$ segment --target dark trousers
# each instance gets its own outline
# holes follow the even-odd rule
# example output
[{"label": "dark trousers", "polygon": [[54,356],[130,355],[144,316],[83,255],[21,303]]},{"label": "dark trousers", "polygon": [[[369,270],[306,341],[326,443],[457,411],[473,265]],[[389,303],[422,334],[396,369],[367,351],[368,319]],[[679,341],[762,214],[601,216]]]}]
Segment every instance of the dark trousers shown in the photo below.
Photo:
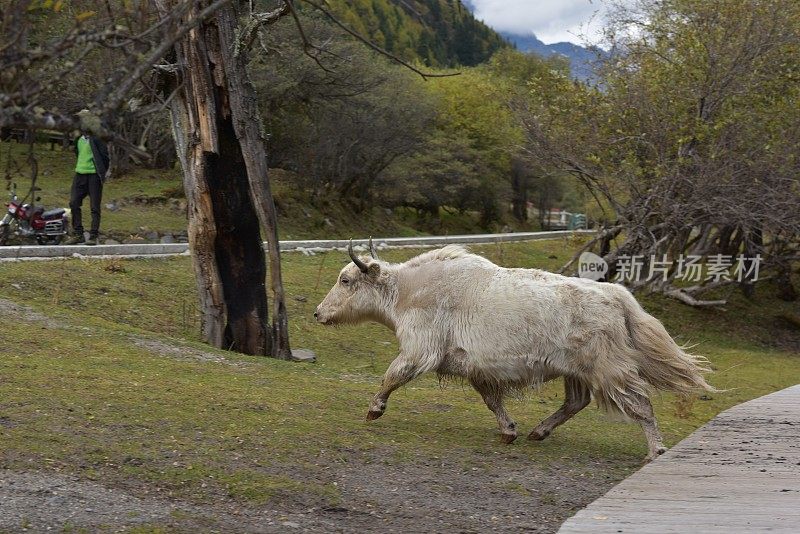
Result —
[{"label": "dark trousers", "polygon": [[71,191],[70,206],[73,221],[73,227],[75,235],[83,235],[84,230],[82,222],[82,217],[81,208],[84,198],[88,195],[90,199],[90,206],[92,219],[90,233],[92,237],[97,237],[99,231],[103,182],[97,173],[89,174],[81,174],[75,173]]}]

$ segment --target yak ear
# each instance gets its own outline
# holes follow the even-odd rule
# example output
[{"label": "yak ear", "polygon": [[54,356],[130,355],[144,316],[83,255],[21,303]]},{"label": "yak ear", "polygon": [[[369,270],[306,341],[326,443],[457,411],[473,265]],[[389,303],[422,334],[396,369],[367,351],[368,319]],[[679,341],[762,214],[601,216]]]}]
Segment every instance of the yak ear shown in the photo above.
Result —
[{"label": "yak ear", "polygon": [[368,267],[367,276],[372,279],[376,279],[380,276],[381,270],[381,265],[376,262],[372,262]]}]

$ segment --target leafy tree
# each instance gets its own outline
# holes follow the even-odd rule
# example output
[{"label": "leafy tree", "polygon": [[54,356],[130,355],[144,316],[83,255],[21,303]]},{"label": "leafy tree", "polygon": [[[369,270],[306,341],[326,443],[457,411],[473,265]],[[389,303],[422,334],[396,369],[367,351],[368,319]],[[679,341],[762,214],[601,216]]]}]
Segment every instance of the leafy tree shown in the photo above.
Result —
[{"label": "leafy tree", "polygon": [[[450,208],[462,211],[475,210],[481,214],[481,225],[487,228],[500,217],[501,207],[508,195],[508,187],[511,170],[511,155],[515,146],[522,142],[522,132],[505,102],[502,85],[487,72],[479,69],[468,69],[456,78],[433,80],[423,86],[436,101],[436,112],[430,137],[419,151],[411,154],[387,171],[389,187],[403,194],[392,196],[397,203],[433,214],[440,208]],[[421,199],[427,195],[427,202]]]},{"label": "leafy tree", "polygon": [[[502,88],[502,99],[511,109],[516,120],[524,117],[531,100],[544,101],[551,94],[560,94],[565,91],[571,92],[572,88],[566,83],[569,75],[569,64],[565,59],[554,57],[544,59],[532,54],[523,54],[513,50],[501,50],[495,54],[485,67],[485,71],[495,80],[495,85]],[[552,174],[552,169],[544,167],[533,157],[525,153],[521,145],[508,147],[513,155],[510,177],[512,210],[514,217],[521,221],[527,220],[527,208],[529,200],[535,198],[541,226],[546,211],[563,198],[565,191],[575,189],[575,182],[565,173]]]},{"label": "leafy tree", "polygon": [[[479,152],[466,137],[460,136],[452,138],[440,130],[436,130],[426,141],[420,152],[408,157],[402,158],[385,173],[381,181],[382,189],[386,191],[387,196],[385,200],[392,204],[414,208],[422,215],[429,217],[435,221],[439,218],[440,210],[456,210],[463,213],[469,210],[481,210],[484,206],[484,195],[488,187],[485,179],[487,170]],[[494,204],[494,195],[490,191],[489,198],[490,205]]]},{"label": "leafy tree", "polygon": [[[331,0],[330,4],[334,12],[360,32],[375,40],[382,39],[387,49],[406,60],[420,60],[433,67],[474,66],[488,60],[495,51],[510,46],[501,36],[476,19],[460,3],[447,0],[357,0],[353,1]],[[386,23],[390,17],[394,20],[394,24]]]},{"label": "leafy tree", "polygon": [[[622,254],[676,258],[680,254],[763,254],[770,264],[785,275],[787,260],[795,255],[800,228],[797,160],[800,107],[797,79],[800,72],[800,6],[777,1],[725,1],[710,3],[693,0],[667,0],[659,2],[643,1],[615,13],[608,34],[616,52],[601,73],[602,90],[562,85],[562,90],[552,93],[543,90],[554,85],[534,80],[525,117],[532,155],[539,156],[541,163],[577,176],[607,212],[609,227],[595,242],[612,266]],[[693,305],[717,305],[723,301],[705,301],[696,297],[727,280],[678,289],[673,283],[679,272],[673,268],[666,280],[652,280],[644,285]],[[617,248],[610,248],[610,237],[624,236]],[[745,278],[743,287],[750,292],[752,281]]]},{"label": "leafy tree", "polygon": [[342,35],[323,21],[308,17],[303,23],[320,41],[328,43],[325,56],[320,60],[324,68],[305,55],[300,48],[285,44],[287,34],[295,30],[288,24],[277,25],[265,41],[266,49],[274,51],[253,69],[273,148],[271,164],[296,171],[315,197],[335,195],[359,210],[371,203],[378,176],[399,157],[416,149],[425,136],[435,114],[434,101],[424,90],[418,78]]}]

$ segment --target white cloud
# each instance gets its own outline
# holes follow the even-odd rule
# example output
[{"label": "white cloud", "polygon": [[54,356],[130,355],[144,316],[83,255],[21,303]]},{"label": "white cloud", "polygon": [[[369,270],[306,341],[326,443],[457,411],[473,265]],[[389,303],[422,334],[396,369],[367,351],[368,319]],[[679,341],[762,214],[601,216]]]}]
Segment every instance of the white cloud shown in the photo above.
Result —
[{"label": "white cloud", "polygon": [[472,0],[475,10],[475,16],[497,30],[523,35],[533,33],[546,44],[563,41],[581,44],[588,38],[589,41],[597,41],[600,36],[603,23],[602,18],[607,6],[606,0]]}]

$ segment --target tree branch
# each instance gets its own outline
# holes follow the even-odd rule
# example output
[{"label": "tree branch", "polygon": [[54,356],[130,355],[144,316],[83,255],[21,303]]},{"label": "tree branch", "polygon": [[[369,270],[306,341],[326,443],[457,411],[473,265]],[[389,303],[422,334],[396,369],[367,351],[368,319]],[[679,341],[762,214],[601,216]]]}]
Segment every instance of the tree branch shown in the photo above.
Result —
[{"label": "tree branch", "polygon": [[306,34],[303,26],[299,18],[291,0],[285,0],[296,26],[303,44],[304,53],[313,60],[320,68],[326,72],[330,73],[333,72],[322,64],[318,56],[311,53],[310,50],[316,50],[321,51],[322,49],[311,43]]},{"label": "tree branch", "polygon": [[160,60],[164,57],[171,48],[191,30],[206,20],[213,14],[233,0],[218,0],[208,6],[187,22],[177,32],[166,39],[144,60],[137,65],[133,72],[120,82],[116,84],[116,88],[101,109],[108,111],[118,108],[135,83]]},{"label": "tree branch", "polygon": [[[322,13],[337,26],[369,47],[384,56],[418,74],[424,79],[458,76],[461,72],[447,73],[437,73],[423,72],[409,63],[381,47],[375,44],[367,38],[350,28],[329,11],[321,5],[311,0],[301,0],[310,5]],[[291,2],[294,0],[285,0]]]},{"label": "tree branch", "polygon": [[558,274],[562,274],[578,260],[582,254],[593,247],[597,243],[608,236],[615,237],[620,233],[623,227],[621,226],[614,226],[616,227],[606,228],[600,232],[577,251],[569,261],[559,269]]},{"label": "tree branch", "polygon": [[80,130],[90,131],[99,138],[113,142],[140,157],[150,159],[150,154],[131,143],[126,139],[115,132],[106,128],[97,116],[90,113],[73,116],[65,115],[37,108],[32,110],[15,107],[0,109],[0,127],[5,127],[25,129],[47,129],[68,132]]},{"label": "tree branch", "polygon": [[291,7],[288,1],[284,0],[279,8],[267,13],[252,13],[242,29],[236,44],[235,57],[241,53],[242,49],[249,50],[258,34],[258,30],[263,26],[269,25],[274,23],[290,12]]},{"label": "tree branch", "polygon": [[727,300],[699,300],[680,289],[672,287],[664,290],[663,293],[664,295],[694,307],[715,307],[727,305]]}]

